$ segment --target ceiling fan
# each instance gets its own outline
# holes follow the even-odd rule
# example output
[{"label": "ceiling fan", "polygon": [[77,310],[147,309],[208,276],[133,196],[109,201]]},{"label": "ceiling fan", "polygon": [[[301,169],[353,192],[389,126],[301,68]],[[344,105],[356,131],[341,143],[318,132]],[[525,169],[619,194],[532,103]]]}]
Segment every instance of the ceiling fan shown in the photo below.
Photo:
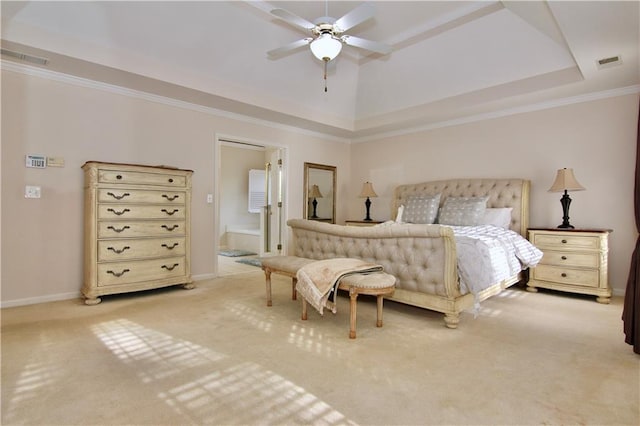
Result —
[{"label": "ceiling fan", "polygon": [[284,9],[276,8],[269,12],[275,16],[294,26],[309,32],[311,36],[298,40],[279,48],[267,52],[268,57],[274,59],[308,44],[315,57],[324,62],[325,70],[325,92],[327,91],[326,84],[326,66],[328,62],[336,58],[341,51],[344,44],[384,55],[388,54],[392,51],[392,47],[385,44],[345,34],[348,30],[373,17],[375,13],[375,9],[371,3],[363,3],[338,19],[328,16],[328,0],[325,5],[325,16],[318,18],[312,23]]}]

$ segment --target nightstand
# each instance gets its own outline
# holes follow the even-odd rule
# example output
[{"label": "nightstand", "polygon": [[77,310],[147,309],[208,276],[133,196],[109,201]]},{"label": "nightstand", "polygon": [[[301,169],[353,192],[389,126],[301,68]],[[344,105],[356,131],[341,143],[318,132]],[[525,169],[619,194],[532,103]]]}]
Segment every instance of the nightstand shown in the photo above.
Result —
[{"label": "nightstand", "polygon": [[612,292],[608,282],[608,237],[612,230],[606,229],[569,229],[547,228],[529,228],[528,233],[529,240],[545,254],[538,265],[531,269],[527,290],[533,292],[537,292],[537,287],[563,291],[597,296],[596,301],[600,303],[609,303]]},{"label": "nightstand", "polygon": [[345,222],[346,226],[362,226],[360,227],[372,226],[383,223],[382,221],[377,221],[351,220],[346,220]]}]

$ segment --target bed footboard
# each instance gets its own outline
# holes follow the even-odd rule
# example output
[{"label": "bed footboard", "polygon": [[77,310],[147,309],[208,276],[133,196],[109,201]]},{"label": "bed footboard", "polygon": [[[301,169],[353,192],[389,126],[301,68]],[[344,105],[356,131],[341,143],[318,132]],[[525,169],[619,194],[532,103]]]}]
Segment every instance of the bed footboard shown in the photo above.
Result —
[{"label": "bed footboard", "polygon": [[352,227],[336,225],[300,219],[292,219],[287,222],[293,231],[293,255],[316,260],[340,257],[357,258],[382,265],[385,271],[396,277],[396,290],[391,300],[433,310],[444,313],[447,326],[453,328],[457,326],[459,312],[473,305],[473,296],[469,294],[462,295],[460,291],[457,270],[457,261],[454,236],[451,228],[438,225],[403,225],[372,227]]}]

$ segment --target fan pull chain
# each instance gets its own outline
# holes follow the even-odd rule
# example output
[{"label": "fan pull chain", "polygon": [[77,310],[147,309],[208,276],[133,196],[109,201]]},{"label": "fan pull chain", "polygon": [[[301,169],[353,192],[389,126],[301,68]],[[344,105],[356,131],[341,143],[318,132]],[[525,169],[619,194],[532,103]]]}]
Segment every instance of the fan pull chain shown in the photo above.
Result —
[{"label": "fan pull chain", "polygon": [[326,60],[324,60],[324,81],[325,85],[324,90],[325,94],[327,91],[327,65],[328,61]]}]

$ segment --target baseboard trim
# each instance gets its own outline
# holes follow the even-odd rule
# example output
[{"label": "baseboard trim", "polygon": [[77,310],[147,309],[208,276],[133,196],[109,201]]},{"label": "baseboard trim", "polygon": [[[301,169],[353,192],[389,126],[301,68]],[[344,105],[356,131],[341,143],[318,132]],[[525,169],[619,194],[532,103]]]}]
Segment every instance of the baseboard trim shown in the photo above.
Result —
[{"label": "baseboard trim", "polygon": [[[80,292],[68,292],[70,293],[65,293],[27,298],[4,301],[0,301],[0,309],[23,306],[56,301],[68,300],[77,298],[82,299],[83,297]],[[216,274],[210,273],[208,274],[201,274],[192,276],[193,281],[202,281],[216,278]]]},{"label": "baseboard trim", "polygon": [[68,293],[64,293],[20,299],[5,301],[0,302],[0,308],[4,309],[5,308],[23,306],[56,301],[67,300],[79,298],[82,298],[82,294],[79,292],[70,292]]}]

